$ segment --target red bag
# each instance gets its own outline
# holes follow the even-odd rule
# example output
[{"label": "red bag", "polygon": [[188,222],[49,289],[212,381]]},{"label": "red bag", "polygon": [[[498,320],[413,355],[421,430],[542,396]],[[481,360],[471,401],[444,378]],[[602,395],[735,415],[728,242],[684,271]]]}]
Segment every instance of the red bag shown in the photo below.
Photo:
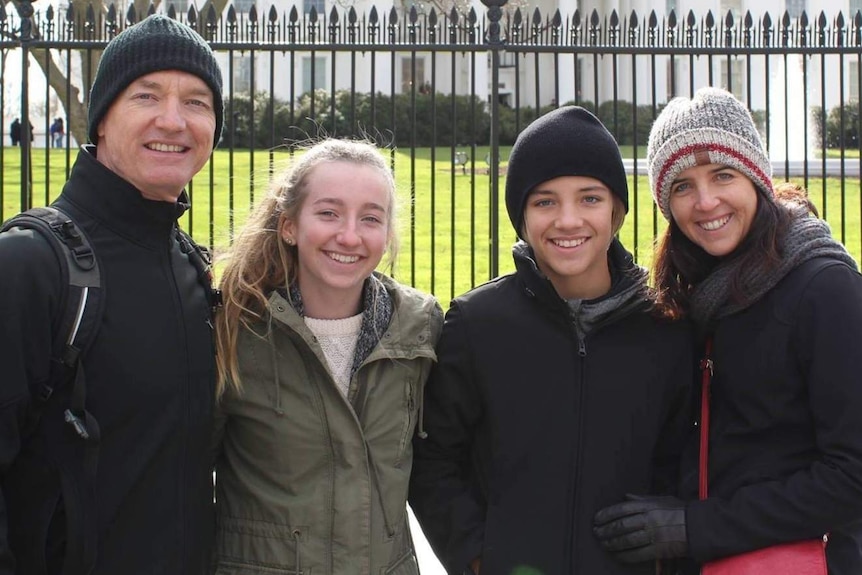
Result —
[{"label": "red bag", "polygon": [[737,555],[731,556],[704,564],[701,571],[701,575],[770,575],[774,574],[789,575],[827,575],[827,569],[825,552],[826,538],[822,540],[814,539],[772,546]]},{"label": "red bag", "polygon": [[[824,535],[822,539],[806,540],[772,546],[706,563],[702,566],[701,575],[828,575],[825,551],[828,536]],[[710,385],[713,368],[711,357],[712,337],[706,341],[706,356],[701,365],[703,375],[702,384],[699,469],[699,499],[708,498],[708,476],[707,471]]]}]

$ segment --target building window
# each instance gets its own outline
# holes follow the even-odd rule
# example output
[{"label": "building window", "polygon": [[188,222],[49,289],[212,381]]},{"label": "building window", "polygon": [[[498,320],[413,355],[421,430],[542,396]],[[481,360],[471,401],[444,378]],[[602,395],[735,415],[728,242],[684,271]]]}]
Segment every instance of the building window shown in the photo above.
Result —
[{"label": "building window", "polygon": [[[514,52],[509,51],[505,51],[500,53],[499,63],[501,68],[506,68],[515,67],[517,63],[518,54]],[[489,63],[491,58],[489,53]]]},{"label": "building window", "polygon": [[862,11],[862,0],[849,0],[849,15],[851,19],[854,18],[857,12]]},{"label": "building window", "polygon": [[858,60],[849,63],[849,73],[848,77],[849,89],[849,99],[852,101],[858,102],[860,98],[859,87],[859,71],[860,63]]},{"label": "building window", "polygon": [[671,11],[678,12],[678,5],[677,0],[666,0],[665,5],[666,6],[665,11],[665,15],[670,14]]},{"label": "building window", "polygon": [[723,21],[729,10],[732,13],[734,20],[738,20],[742,13],[742,9],[741,0],[721,0],[720,5],[720,17]]},{"label": "building window", "polygon": [[732,93],[740,100],[744,100],[744,61],[735,59],[730,62],[730,76],[728,79],[728,70],[727,61],[722,61],[721,70],[721,86]]},{"label": "building window", "polygon": [[188,0],[169,0],[167,3],[168,10],[172,6],[178,14],[185,14],[188,10],[189,4]]},{"label": "building window", "polygon": [[401,93],[408,93],[415,84],[417,91],[422,92],[425,88],[425,59],[421,57],[415,57],[415,79],[413,76],[413,60],[410,56],[401,59]]},{"label": "building window", "polygon": [[325,15],[325,0],[303,0],[303,9],[306,14],[310,13],[313,7],[318,15]]},{"label": "building window", "polygon": [[666,92],[668,101],[673,98],[679,95],[678,88],[680,84],[680,62],[672,58],[667,58]]},{"label": "building window", "polygon": [[234,0],[233,5],[236,11],[243,14],[247,14],[251,8],[254,3],[254,0]]},{"label": "building window", "polygon": [[303,93],[307,93],[313,90],[326,89],[326,57],[316,57],[313,59],[310,57],[304,57],[302,60],[302,81]]},{"label": "building window", "polygon": [[233,84],[235,92],[240,92],[251,93],[251,72],[253,63],[250,56],[240,56],[235,59],[234,78]]},{"label": "building window", "polygon": [[786,10],[791,18],[799,18],[806,8],[806,0],[786,0]]}]

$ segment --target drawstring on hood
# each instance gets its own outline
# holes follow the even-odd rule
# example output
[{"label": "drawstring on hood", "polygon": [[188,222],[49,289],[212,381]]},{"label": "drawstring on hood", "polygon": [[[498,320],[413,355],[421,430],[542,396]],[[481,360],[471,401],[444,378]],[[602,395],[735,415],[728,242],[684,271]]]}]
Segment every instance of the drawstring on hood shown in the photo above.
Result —
[{"label": "drawstring on hood", "polygon": [[417,430],[417,434],[420,439],[426,439],[428,435],[424,428],[424,404],[425,388],[428,381],[422,381],[420,387],[418,399],[418,409]]},{"label": "drawstring on hood", "polygon": [[302,574],[301,560],[300,547],[301,531],[298,529],[294,529],[292,532],[293,542],[294,540],[295,556],[295,565],[297,574]]}]

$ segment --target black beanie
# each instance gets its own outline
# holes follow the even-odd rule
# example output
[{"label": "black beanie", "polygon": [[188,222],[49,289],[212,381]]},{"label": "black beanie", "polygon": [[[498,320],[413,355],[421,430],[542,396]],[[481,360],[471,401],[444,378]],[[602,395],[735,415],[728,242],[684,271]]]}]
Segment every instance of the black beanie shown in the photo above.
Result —
[{"label": "black beanie", "polygon": [[97,143],[99,124],[118,95],[137,79],[152,72],[168,70],[177,70],[193,74],[205,82],[212,92],[216,121],[213,145],[217,145],[221,136],[223,121],[222,76],[220,67],[209,45],[191,28],[165,16],[155,14],[124,30],[109,42],[101,57],[90,94],[89,107],[88,135],[92,143]]},{"label": "black beanie", "polygon": [[628,213],[628,188],[625,170],[617,143],[605,126],[589,111],[578,106],[564,106],[548,113],[528,125],[519,135],[510,153],[506,179],[506,205],[509,217],[519,237],[522,232],[526,199],[531,190],[540,183],[562,176],[583,176],[595,178],[605,184],[615,196],[619,198]]}]

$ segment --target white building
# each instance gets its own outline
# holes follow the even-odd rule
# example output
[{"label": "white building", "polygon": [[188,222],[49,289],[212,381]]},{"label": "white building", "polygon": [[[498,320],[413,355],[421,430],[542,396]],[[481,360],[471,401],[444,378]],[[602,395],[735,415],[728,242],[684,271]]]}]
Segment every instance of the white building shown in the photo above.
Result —
[{"label": "white building", "polygon": [[[500,101],[508,105],[534,106],[575,101],[602,102],[616,98],[622,101],[661,105],[674,95],[686,95],[707,83],[728,88],[755,110],[769,110],[770,121],[767,128],[771,141],[786,142],[785,125],[797,127],[807,115],[804,107],[823,106],[827,109],[859,99],[859,58],[830,54],[824,57],[798,54],[765,56],[761,54],[699,56],[639,55],[595,55],[589,51],[540,55],[537,62],[535,55],[503,51],[498,86]],[[313,87],[324,90],[354,90],[358,92],[409,93],[411,86],[431,85],[439,93],[475,94],[484,100],[491,96],[488,52],[392,52],[388,50],[362,53],[312,51],[287,53],[234,52],[232,64],[232,89],[238,93],[269,90],[271,71],[274,95],[282,101],[308,92]],[[575,10],[580,10],[581,34],[586,36],[590,14],[595,10],[604,21],[616,10],[621,22],[621,34],[626,34],[633,11],[638,17],[640,33],[644,35],[648,17],[654,10],[661,30],[671,9],[675,12],[680,45],[684,42],[682,28],[690,12],[696,17],[698,31],[711,11],[719,36],[728,13],[732,14],[738,31],[747,12],[754,18],[753,35],[758,36],[764,14],[769,14],[773,28],[779,28],[786,11],[795,27],[801,14],[806,11],[812,33],[822,11],[827,17],[830,30],[839,11],[843,12],[848,39],[855,11],[862,10],[861,0],[520,0],[524,20],[530,21],[536,8],[546,21],[559,9],[565,31]],[[294,4],[278,2],[275,7],[281,15],[294,6],[301,18],[313,9],[328,17],[334,6],[344,18],[344,7],[354,7],[360,24],[368,17],[372,6],[377,6],[381,36],[393,5],[375,4],[374,0],[300,0]],[[773,145],[775,157],[800,156],[803,150],[797,142],[792,149]],[[254,0],[234,0],[236,11],[246,13]],[[471,4],[481,19],[486,10],[479,0],[460,0]],[[396,0],[400,18],[407,18],[408,0]],[[269,5],[257,6],[263,29]],[[225,70],[229,70],[228,56],[223,53]]]}]

